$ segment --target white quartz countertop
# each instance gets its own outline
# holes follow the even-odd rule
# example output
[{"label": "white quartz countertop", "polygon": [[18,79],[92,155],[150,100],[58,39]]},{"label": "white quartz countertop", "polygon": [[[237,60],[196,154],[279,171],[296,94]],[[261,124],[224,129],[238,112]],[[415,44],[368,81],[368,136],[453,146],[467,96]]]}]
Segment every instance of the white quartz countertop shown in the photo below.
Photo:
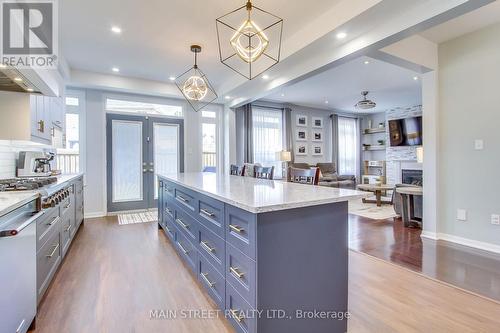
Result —
[{"label": "white quartz countertop", "polygon": [[0,192],[0,216],[7,214],[12,211],[39,197],[41,195],[35,191],[20,191],[18,192]]},{"label": "white quartz countertop", "polygon": [[253,213],[258,213],[304,207],[347,201],[366,197],[367,193],[353,190],[298,184],[275,180],[265,180],[239,176],[221,175],[213,173],[200,173],[185,173],[160,175],[168,180],[200,193]]}]

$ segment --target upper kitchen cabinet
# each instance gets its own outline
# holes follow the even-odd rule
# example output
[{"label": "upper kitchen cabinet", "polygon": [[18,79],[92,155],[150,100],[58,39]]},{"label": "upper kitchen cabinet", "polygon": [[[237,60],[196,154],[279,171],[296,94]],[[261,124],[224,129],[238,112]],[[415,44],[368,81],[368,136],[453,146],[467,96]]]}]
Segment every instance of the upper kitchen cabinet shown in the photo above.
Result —
[{"label": "upper kitchen cabinet", "polygon": [[30,141],[59,148],[63,147],[65,133],[64,118],[65,118],[64,109],[61,97],[50,97],[40,95],[2,91],[0,94],[0,101],[2,122],[0,122],[0,140]]}]

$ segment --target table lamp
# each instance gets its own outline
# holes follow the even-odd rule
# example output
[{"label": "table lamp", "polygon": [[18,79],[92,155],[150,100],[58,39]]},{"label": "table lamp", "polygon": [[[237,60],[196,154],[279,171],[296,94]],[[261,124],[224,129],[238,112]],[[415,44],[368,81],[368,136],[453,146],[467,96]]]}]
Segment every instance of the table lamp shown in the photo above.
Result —
[{"label": "table lamp", "polygon": [[282,162],[283,172],[283,179],[287,179],[287,163],[291,161],[292,159],[291,153],[292,152],[283,150],[284,151],[277,152],[277,160],[281,161]]}]

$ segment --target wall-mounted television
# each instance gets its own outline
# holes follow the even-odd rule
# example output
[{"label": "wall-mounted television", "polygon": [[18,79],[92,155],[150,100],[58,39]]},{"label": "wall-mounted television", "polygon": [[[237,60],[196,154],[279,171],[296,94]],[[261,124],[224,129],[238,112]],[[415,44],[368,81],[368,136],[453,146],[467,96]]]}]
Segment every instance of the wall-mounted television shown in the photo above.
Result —
[{"label": "wall-mounted television", "polygon": [[421,146],[423,142],[422,141],[422,117],[420,116],[418,117],[414,117],[402,119],[389,120],[388,124],[389,128],[390,142],[391,147],[402,146]]}]

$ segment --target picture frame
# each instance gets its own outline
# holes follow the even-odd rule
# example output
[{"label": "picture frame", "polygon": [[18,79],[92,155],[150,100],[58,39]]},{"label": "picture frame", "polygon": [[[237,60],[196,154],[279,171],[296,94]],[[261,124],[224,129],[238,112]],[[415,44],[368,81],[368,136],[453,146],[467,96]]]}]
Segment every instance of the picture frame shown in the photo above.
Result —
[{"label": "picture frame", "polygon": [[323,128],[323,124],[324,120],[322,117],[312,117],[312,127],[315,128]]},{"label": "picture frame", "polygon": [[312,150],[312,155],[315,156],[322,156],[323,154],[323,145],[313,145]]},{"label": "picture frame", "polygon": [[308,155],[307,150],[307,145],[305,144],[299,144],[296,146],[296,150],[295,155],[300,156],[306,156]]},{"label": "picture frame", "polygon": [[296,131],[296,141],[307,141],[308,139],[307,130],[303,128],[298,128]]},{"label": "picture frame", "polygon": [[314,130],[313,132],[312,130],[312,141],[315,142],[323,142],[323,131]]},{"label": "picture frame", "polygon": [[296,125],[300,127],[307,127],[308,125],[308,119],[307,115],[297,115],[296,118]]}]

